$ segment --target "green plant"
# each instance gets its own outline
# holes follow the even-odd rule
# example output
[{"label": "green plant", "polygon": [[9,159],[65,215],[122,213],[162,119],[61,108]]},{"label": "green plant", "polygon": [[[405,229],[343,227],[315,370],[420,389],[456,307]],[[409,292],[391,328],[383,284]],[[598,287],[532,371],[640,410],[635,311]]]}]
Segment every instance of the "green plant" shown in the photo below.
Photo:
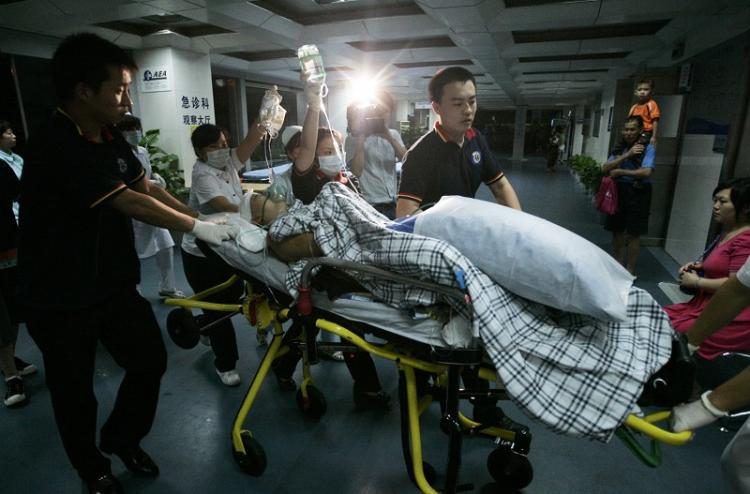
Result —
[{"label": "green plant", "polygon": [[423,135],[426,133],[426,130],[420,127],[411,125],[405,129],[402,128],[401,132],[401,136],[405,146],[407,150]]},{"label": "green plant", "polygon": [[152,129],[145,132],[140,144],[147,149],[152,166],[154,172],[159,174],[166,182],[166,190],[179,199],[185,201],[189,193],[189,188],[185,187],[184,171],[179,168],[179,159],[176,154],[168,153],[157,145],[160,134],[160,129]]},{"label": "green plant", "polygon": [[583,155],[575,155],[571,157],[569,161],[571,169],[576,173],[585,189],[591,193],[595,193],[598,191],[602,178],[604,174],[599,163],[591,157]]}]

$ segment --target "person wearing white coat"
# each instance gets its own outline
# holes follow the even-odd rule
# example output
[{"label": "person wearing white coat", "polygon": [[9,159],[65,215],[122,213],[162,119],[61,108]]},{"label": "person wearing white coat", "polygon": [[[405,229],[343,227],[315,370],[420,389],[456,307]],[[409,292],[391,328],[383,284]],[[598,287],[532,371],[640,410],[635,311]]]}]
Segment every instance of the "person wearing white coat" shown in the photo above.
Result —
[{"label": "person wearing white coat", "polygon": [[[134,219],[133,224],[135,247],[139,259],[154,257],[160,273],[159,296],[169,298],[184,298],[185,294],[176,287],[173,248],[175,244],[170,233],[167,229],[144,223]],[[138,144],[142,137],[142,129],[140,119],[131,115],[127,115],[116,125],[130,145],[135,155],[141,163],[145,171],[146,177],[152,185],[165,189],[166,185],[164,179],[153,171],[147,149]]]}]

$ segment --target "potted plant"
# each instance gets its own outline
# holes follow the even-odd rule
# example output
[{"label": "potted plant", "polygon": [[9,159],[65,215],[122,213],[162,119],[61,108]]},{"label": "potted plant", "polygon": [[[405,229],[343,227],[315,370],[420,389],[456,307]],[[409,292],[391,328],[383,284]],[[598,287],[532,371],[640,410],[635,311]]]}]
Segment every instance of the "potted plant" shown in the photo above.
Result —
[{"label": "potted plant", "polygon": [[[172,153],[168,153],[157,145],[160,133],[160,129],[152,129],[145,132],[140,144],[147,149],[152,167],[152,171],[160,175],[166,181],[166,190],[172,195],[187,205],[190,189],[185,186],[184,171],[178,168],[179,160],[177,155]],[[170,231],[174,241],[177,246],[181,245],[182,237],[182,232]]]},{"label": "potted plant", "polygon": [[185,185],[184,172],[179,167],[179,160],[178,156],[172,153],[168,153],[157,145],[160,133],[160,129],[152,129],[145,132],[140,144],[147,149],[154,173],[158,173],[166,181],[166,190],[184,203],[186,203],[189,195],[189,189]]}]

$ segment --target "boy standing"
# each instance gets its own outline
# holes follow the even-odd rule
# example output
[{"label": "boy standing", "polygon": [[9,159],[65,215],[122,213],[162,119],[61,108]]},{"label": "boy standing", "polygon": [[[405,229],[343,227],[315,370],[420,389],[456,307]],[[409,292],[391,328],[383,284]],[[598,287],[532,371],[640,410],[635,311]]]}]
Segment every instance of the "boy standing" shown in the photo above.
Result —
[{"label": "boy standing", "polygon": [[630,109],[628,116],[640,116],[644,122],[643,131],[649,135],[649,142],[652,146],[656,146],[658,122],[660,118],[660,111],[657,103],[653,100],[652,95],[655,86],[653,80],[649,79],[641,79],[636,86],[635,92],[636,102]]}]

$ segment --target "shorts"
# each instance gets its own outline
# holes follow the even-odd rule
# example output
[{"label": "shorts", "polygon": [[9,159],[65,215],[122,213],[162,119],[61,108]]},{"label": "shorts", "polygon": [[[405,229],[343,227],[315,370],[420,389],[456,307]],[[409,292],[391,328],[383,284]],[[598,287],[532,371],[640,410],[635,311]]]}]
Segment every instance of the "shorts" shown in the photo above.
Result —
[{"label": "shorts", "polygon": [[18,311],[16,310],[15,293],[17,269],[13,266],[12,268],[0,269],[0,346],[6,346],[16,342],[18,333]]},{"label": "shorts", "polygon": [[648,229],[648,220],[650,212],[652,189],[651,183],[635,182],[625,182],[617,181],[618,193],[618,212],[613,215],[608,215],[605,222],[605,230],[616,233],[625,232],[633,236],[640,236],[647,233]]}]

